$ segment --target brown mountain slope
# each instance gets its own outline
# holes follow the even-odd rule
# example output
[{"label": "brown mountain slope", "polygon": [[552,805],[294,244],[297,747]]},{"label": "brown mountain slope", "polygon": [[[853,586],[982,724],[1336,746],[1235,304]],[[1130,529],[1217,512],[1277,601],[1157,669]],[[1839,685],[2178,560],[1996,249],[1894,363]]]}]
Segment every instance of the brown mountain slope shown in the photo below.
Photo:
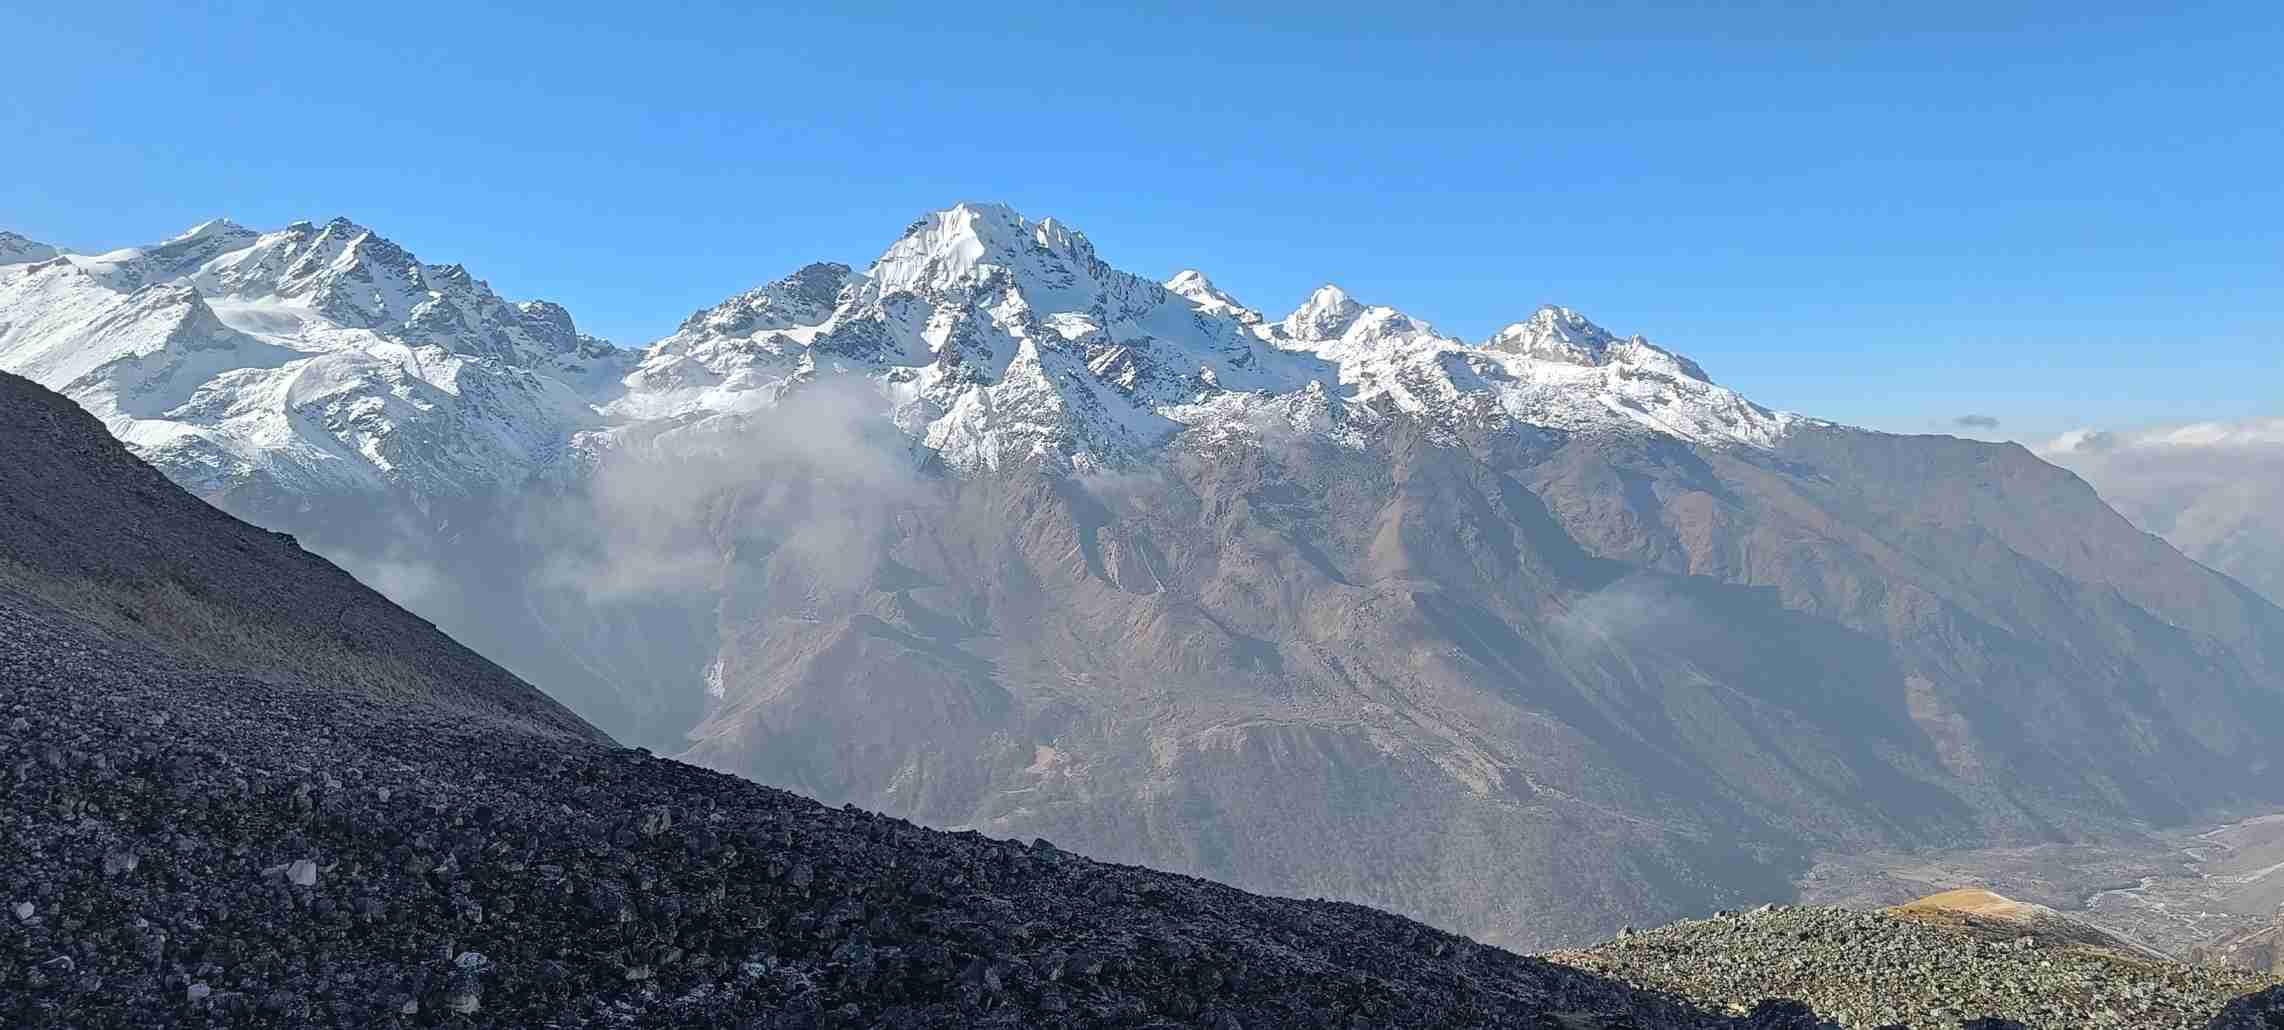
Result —
[{"label": "brown mountain slope", "polygon": [[[1670,440],[1494,432],[1460,442],[1402,424],[1364,452],[1305,442],[1183,448],[1141,476],[1056,477],[1024,472],[937,482],[884,504],[854,503],[818,482],[797,499],[781,480],[730,497],[711,515],[722,555],[718,700],[695,736],[694,760],[939,824],[1053,837],[1100,856],[1190,870],[1267,891],[1352,897],[1515,946],[1584,940],[1615,926],[1780,897],[1804,850],[2050,838],[2102,825],[2175,820],[2220,800],[2277,797],[2266,736],[2284,725],[2284,612],[2126,525],[2079,481],[2013,447],[1813,429],[1777,453],[1695,448]],[[832,512],[848,562],[827,570],[789,540],[820,512]]]}]

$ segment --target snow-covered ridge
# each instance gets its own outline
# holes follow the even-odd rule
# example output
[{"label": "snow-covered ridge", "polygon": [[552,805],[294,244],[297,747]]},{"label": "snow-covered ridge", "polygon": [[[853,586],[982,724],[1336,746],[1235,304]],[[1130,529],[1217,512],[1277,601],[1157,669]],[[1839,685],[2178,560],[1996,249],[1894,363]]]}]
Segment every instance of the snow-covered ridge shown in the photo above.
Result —
[{"label": "snow-covered ridge", "polygon": [[954,468],[990,468],[1021,460],[1082,469],[1119,464],[1186,432],[1214,440],[1274,428],[1354,441],[1397,412],[1445,425],[1517,423],[1584,432],[1654,432],[1706,444],[1771,446],[1798,418],[1761,408],[1714,383],[1697,364],[1638,338],[1620,338],[1564,308],[1544,308],[1480,344],[1457,340],[1398,310],[1365,304],[1328,284],[1283,319],[1270,320],[1189,269],[1160,284],[1107,266],[1083,234],[1052,219],[1032,221],[999,204],[959,204],[918,219],[862,274],[840,265],[814,265],[697,314],[649,351],[606,412],[624,420],[731,417],[758,410],[821,376],[860,378],[878,388],[898,425]]},{"label": "snow-covered ridge", "polygon": [[0,365],[73,397],[143,455],[203,492],[219,495],[257,480],[287,492],[318,493],[399,489],[428,500],[515,484],[559,462],[571,434],[600,424],[594,397],[615,390],[631,356],[578,331],[562,307],[542,302],[509,304],[459,266],[426,265],[392,242],[343,218],[321,226],[303,221],[268,234],[216,219],[156,245],[0,265]]},{"label": "snow-covered ridge", "polygon": [[721,427],[828,378],[871,392],[895,426],[956,471],[1030,462],[1083,471],[1137,460],[1179,438],[1211,442],[1275,431],[1357,444],[1388,419],[1405,415],[1444,430],[1526,424],[1577,432],[1662,434],[1709,445],[1771,446],[1799,421],[1716,386],[1697,364],[1637,337],[1618,337],[1565,308],[1545,307],[1480,343],[1458,340],[1403,312],[1362,302],[1328,284],[1283,318],[1268,318],[1189,269],[1162,283],[1110,267],[1082,232],[1052,219],[1033,221],[1000,204],[960,204],[917,219],[865,269],[816,263],[689,316],[673,334],[636,353],[581,334],[560,305],[505,301],[462,266],[426,264],[387,238],[343,218],[261,232],[218,219],[152,246],[82,256],[17,247],[34,258],[0,264],[0,364],[74,396],[141,451],[211,493],[261,478],[289,490],[401,489],[425,498],[507,486],[568,468],[565,458]]}]

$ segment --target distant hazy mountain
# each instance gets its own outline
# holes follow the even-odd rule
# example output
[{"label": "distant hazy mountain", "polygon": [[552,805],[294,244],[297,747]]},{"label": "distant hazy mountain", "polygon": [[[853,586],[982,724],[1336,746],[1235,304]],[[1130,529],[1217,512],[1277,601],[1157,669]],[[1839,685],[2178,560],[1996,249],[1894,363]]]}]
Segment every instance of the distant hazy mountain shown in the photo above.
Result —
[{"label": "distant hazy mountain", "polygon": [[2284,417],[2225,423],[2207,423],[2132,432],[2081,431],[2065,435],[2040,449],[2041,455],[2088,478],[2111,504],[2139,525],[2167,539],[2191,557],[2231,575],[2284,604]]},{"label": "distant hazy mountain", "polygon": [[41,261],[53,258],[64,252],[55,247],[35,241],[14,232],[0,230],[0,264]]},{"label": "distant hazy mountain", "polygon": [[156,465],[234,512],[296,533],[621,736],[814,795],[1287,893],[1363,900],[1505,944],[1570,943],[1631,923],[1780,896],[1810,851],[2040,839],[2284,794],[2270,742],[2284,727],[2284,611],[2130,525],[2080,480],[2016,446],[1872,433],[1758,407],[1674,352],[1549,306],[1473,344],[1327,286],[1283,318],[1252,310],[1193,271],[1159,282],[1111,269],[1075,229],[964,204],[920,218],[866,269],[817,263],[701,312],[639,354],[577,336],[559,309],[504,303],[457,268],[427,265],[345,221],[262,234],[213,225],[150,249],[0,267],[0,362],[71,394]]}]

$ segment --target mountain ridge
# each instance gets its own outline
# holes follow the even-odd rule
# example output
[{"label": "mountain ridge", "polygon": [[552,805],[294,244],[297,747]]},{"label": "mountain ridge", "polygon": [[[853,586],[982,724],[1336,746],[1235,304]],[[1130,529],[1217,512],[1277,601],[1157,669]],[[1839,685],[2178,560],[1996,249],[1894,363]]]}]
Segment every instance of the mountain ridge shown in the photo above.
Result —
[{"label": "mountain ridge", "polygon": [[[998,207],[962,206],[922,217],[866,270],[816,263],[696,314],[650,349],[568,361],[529,334],[484,337],[460,275],[401,260],[433,296],[352,303],[357,261],[390,253],[348,228],[257,235],[294,261],[206,255],[183,287],[293,373],[242,369],[162,415],[256,417],[197,429],[250,447],[243,465],[357,472],[232,481],[136,418],[108,417],[116,433],[233,512],[293,532],[374,580],[413,584],[439,622],[628,740],[818,795],[932,823],[1055,839],[1093,855],[1214,876],[1255,890],[1350,897],[1517,947],[1588,940],[1613,928],[1783,896],[1809,850],[2026,840],[2275,800],[2261,728],[2284,724],[2284,613],[2132,527],[2080,480],[2015,447],[1872,433],[1754,406],[1682,356],[1550,307],[1477,344],[1331,287],[1272,320],[1192,275],[1159,282],[1107,268],[1077,231]],[[0,364],[80,338],[85,320],[0,338]],[[138,365],[62,384],[102,411]],[[0,298],[73,270],[68,262],[0,268]],[[275,452],[239,429],[286,425]]]},{"label": "mountain ridge", "polygon": [[[1552,306],[1479,344],[1448,338],[1403,313],[1321,296],[1274,322],[1205,284],[1199,297],[1103,265],[1085,235],[1051,218],[1033,221],[1000,204],[959,204],[919,219],[862,272],[820,262],[689,316],[673,335],[633,352],[579,333],[559,304],[503,302],[459,265],[430,265],[346,217],[263,233],[217,218],[155,245],[31,262],[0,255],[0,313],[19,312],[0,336],[0,363],[80,396],[102,390],[75,375],[45,374],[35,351],[97,348],[34,316],[59,309],[104,308],[144,287],[183,282],[224,328],[303,355],[323,356],[339,394],[321,400],[327,424],[409,392],[422,412],[387,411],[365,429],[329,425],[332,442],[304,432],[309,455],[289,469],[262,468],[245,437],[279,433],[189,409],[138,415],[143,446],[205,450],[224,490],[261,475],[364,479],[368,491],[403,485],[422,493],[460,493],[554,473],[560,456],[609,448],[627,424],[746,414],[821,375],[853,371],[873,380],[893,421],[954,468],[993,468],[1008,460],[1041,460],[1084,471],[1133,462],[1189,426],[1238,433],[1266,417],[1302,431],[1346,432],[1396,409],[1451,420],[1519,420],[1605,431],[1635,429],[1766,446],[1791,420],[1714,387],[1698,365],[1637,338],[1622,339]],[[518,401],[503,419],[474,420],[504,438],[540,434],[485,459],[492,467],[407,468],[373,452],[375,436],[421,433],[458,390],[457,377],[490,371],[539,377],[519,384],[486,376],[482,388]],[[1555,320],[1591,346],[1522,342]],[[1318,301],[1357,309],[1335,327]],[[432,371],[416,355],[434,348],[445,367]],[[393,376],[376,357],[411,371]],[[116,432],[129,416],[105,413]]]}]

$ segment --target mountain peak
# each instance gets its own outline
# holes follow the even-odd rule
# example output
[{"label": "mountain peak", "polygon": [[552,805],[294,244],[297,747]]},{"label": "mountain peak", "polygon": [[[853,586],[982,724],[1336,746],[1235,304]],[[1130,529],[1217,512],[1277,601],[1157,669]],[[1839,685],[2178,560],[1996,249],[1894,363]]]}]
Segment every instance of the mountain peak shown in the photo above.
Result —
[{"label": "mountain peak", "polygon": [[249,238],[255,235],[254,231],[240,224],[225,218],[216,218],[197,224],[167,242],[175,242],[227,238]]},{"label": "mountain peak", "polygon": [[145,254],[156,257],[201,260],[224,251],[238,247],[257,238],[260,233],[227,219],[216,218],[198,224],[175,236],[148,249]]},{"label": "mountain peak", "polygon": [[788,275],[746,291],[712,307],[693,312],[677,329],[677,334],[699,331],[712,335],[736,337],[763,331],[818,324],[830,317],[841,290],[846,287],[854,272],[846,265],[834,262],[816,262],[805,266]]},{"label": "mountain peak", "polygon": [[1307,300],[1284,320],[1289,332],[1300,339],[1329,339],[1338,337],[1364,313],[1365,307],[1351,298],[1345,291],[1336,285],[1326,284],[1313,292]]},{"label": "mountain peak", "polygon": [[1161,284],[1171,293],[1188,300],[1207,313],[1226,315],[1248,325],[1253,325],[1263,321],[1260,313],[1242,304],[1215,284],[1201,270],[1185,269]]},{"label": "mountain peak", "polygon": [[1213,295],[1220,292],[1205,273],[1196,269],[1184,269],[1163,283],[1169,290],[1187,296]]},{"label": "mountain peak", "polygon": [[1082,233],[1053,218],[1032,222],[1004,204],[964,202],[920,217],[873,263],[865,278],[876,297],[907,293],[935,293],[978,286],[1003,273],[1037,310],[1060,310],[1087,306],[1074,300],[1092,293],[1104,276],[1115,275],[1097,259],[1092,245]]},{"label": "mountain peak", "polygon": [[1703,368],[1688,358],[1652,344],[1641,336],[1621,337],[1592,322],[1571,308],[1544,304],[1527,319],[1507,325],[1482,344],[1483,348],[1548,361],[1587,366],[1607,365],[1615,361],[1641,365],[1707,382],[1713,382]]},{"label": "mountain peak", "polygon": [[1089,261],[1094,257],[1091,243],[1082,232],[1051,216],[1035,224],[1032,234],[1033,241],[1055,253],[1074,256],[1082,252]]},{"label": "mountain peak", "polygon": [[1588,320],[1571,308],[1544,304],[1528,318],[1512,323],[1495,333],[1483,346],[1491,349],[1577,364],[1602,364],[1610,346],[1621,342],[1619,337]]},{"label": "mountain peak", "polygon": [[550,301],[530,300],[509,305],[521,316],[522,327],[532,338],[550,352],[560,354],[577,351],[585,338],[579,332],[569,311],[560,305]]}]

